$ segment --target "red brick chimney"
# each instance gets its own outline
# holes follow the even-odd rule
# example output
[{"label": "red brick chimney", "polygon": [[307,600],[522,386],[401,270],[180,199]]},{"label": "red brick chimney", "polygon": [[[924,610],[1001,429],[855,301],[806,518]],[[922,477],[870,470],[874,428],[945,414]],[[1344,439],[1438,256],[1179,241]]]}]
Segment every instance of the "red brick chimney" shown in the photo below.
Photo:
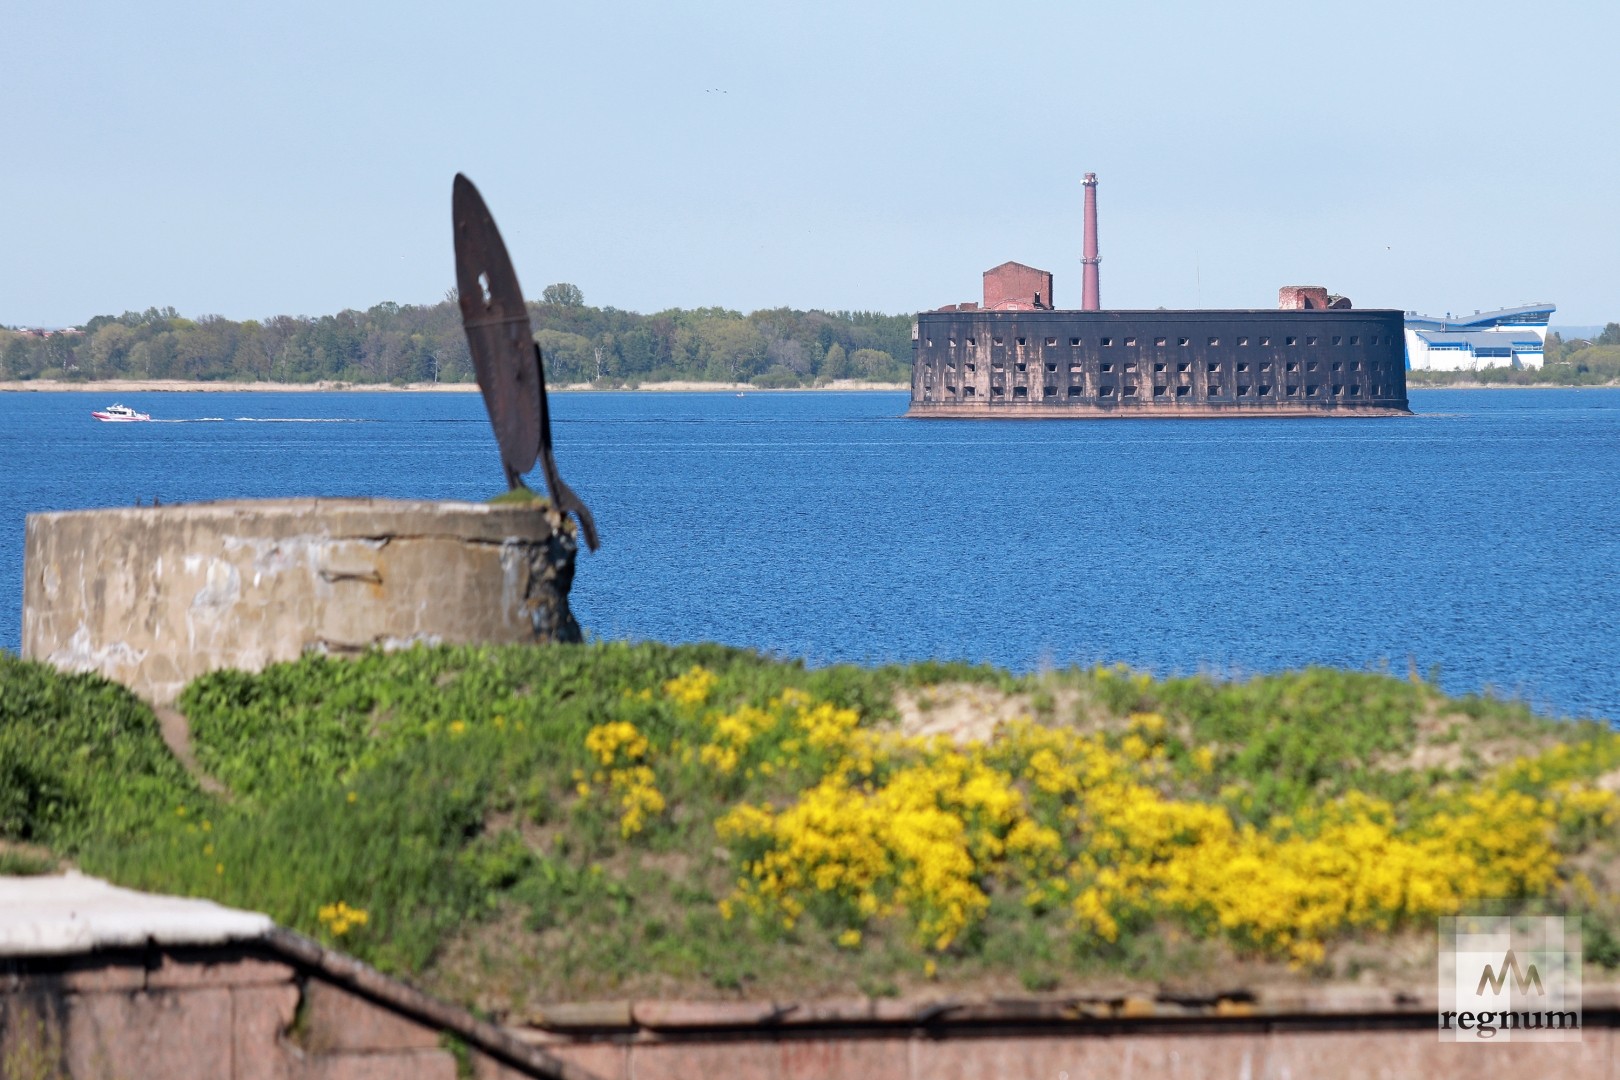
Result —
[{"label": "red brick chimney", "polygon": [[1100,310],[1098,235],[1096,200],[1096,173],[1086,172],[1083,179],[1084,201],[1083,292],[1081,309],[1091,311]]}]

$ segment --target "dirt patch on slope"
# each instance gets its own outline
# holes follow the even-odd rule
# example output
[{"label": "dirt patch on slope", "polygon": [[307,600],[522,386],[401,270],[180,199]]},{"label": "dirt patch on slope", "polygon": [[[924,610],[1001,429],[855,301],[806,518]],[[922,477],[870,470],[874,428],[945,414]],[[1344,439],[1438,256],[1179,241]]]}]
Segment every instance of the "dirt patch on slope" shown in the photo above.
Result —
[{"label": "dirt patch on slope", "polygon": [[899,715],[899,731],[908,736],[947,736],[959,745],[989,742],[1000,725],[1021,719],[1052,720],[1061,717],[1079,725],[1080,695],[1074,688],[1060,687],[1041,693],[1020,692],[1010,693],[982,684],[955,682],[897,691],[894,704]]}]

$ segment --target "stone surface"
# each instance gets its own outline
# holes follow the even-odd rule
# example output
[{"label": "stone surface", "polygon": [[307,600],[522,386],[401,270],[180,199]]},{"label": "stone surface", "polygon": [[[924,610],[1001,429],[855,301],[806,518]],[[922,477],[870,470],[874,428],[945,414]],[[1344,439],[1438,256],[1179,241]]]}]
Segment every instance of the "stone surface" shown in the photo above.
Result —
[{"label": "stone surface", "polygon": [[1226,416],[1401,415],[1407,413],[1403,314],[1397,310],[1259,311],[1221,310],[1105,311],[989,311],[920,313],[915,324],[910,417],[1064,418]]},{"label": "stone surface", "polygon": [[23,977],[32,989],[54,994],[115,992],[145,990],[148,971],[144,954],[132,952],[113,954],[65,957],[43,969],[35,967]]},{"label": "stone surface", "polygon": [[[564,1036],[547,1036],[546,1050],[605,1077],[645,1079],[683,1076],[716,1076],[786,1080],[995,1080],[1005,1077],[1048,1077],[1058,1080],[1107,1077],[1117,1080],[1391,1080],[1408,1077],[1442,1080],[1492,1073],[1549,1075],[1584,1080],[1620,1080],[1620,1041],[1615,1038],[1614,1017],[1589,1014],[1583,1042],[1577,1044],[1445,1045],[1427,1028],[1392,1028],[1355,1010],[1333,1015],[1334,1005],[1365,1005],[1353,994],[1308,1004],[1346,1024],[1341,1030],[1314,1029],[1286,1023],[1269,1030],[1257,1028],[1250,1017],[1233,1017],[1236,1023],[1206,1018],[1181,1030],[1122,1031],[1116,1026],[1088,1032],[1070,1027],[1036,1031],[991,1024],[932,1030],[855,1026],[804,1035],[778,1029],[649,1032],[570,1044]],[[515,1074],[491,1066],[478,1073],[485,1080],[503,1080]],[[845,1002],[820,1011],[828,1017],[858,1013]]]},{"label": "stone surface", "polygon": [[274,925],[266,915],[232,909],[205,900],[140,893],[71,871],[65,874],[33,877],[0,877],[0,957],[73,955],[111,948],[148,945],[210,945],[261,938]]},{"label": "stone surface", "polygon": [[302,1063],[283,1037],[294,1022],[300,997],[299,989],[293,984],[278,986],[252,986],[232,990],[234,1075],[231,1080],[293,1080],[300,1076]]},{"label": "stone surface", "polygon": [[147,973],[146,988],[151,990],[200,986],[218,986],[243,987],[291,983],[295,970],[289,965],[279,961],[242,955],[239,950],[188,951],[183,957],[166,951],[157,966]]},{"label": "stone surface", "polygon": [[181,992],[86,994],[68,997],[66,1051],[67,1072],[77,1080],[92,1080],[131,1077],[161,1077],[167,1080],[212,1080],[233,1075],[232,992],[226,989],[200,989]]},{"label": "stone surface", "polygon": [[635,1023],[650,1029],[684,1029],[729,1028],[762,1025],[783,1014],[783,1009],[768,1001],[721,1001],[713,1002],[691,1001],[644,1001],[633,1004],[632,1013]]},{"label": "stone surface", "polygon": [[[598,1080],[630,1080],[629,1056],[631,1047],[623,1043],[605,1042],[560,1042],[545,1045],[546,1052],[571,1065],[585,1070]],[[482,1054],[474,1053],[474,1076],[479,1080],[526,1080],[528,1074],[500,1063]]]},{"label": "stone surface", "polygon": [[1409,1077],[1437,1080],[1453,1077],[1557,1077],[1561,1080],[1612,1080],[1616,1076],[1612,1032],[1607,1029],[1587,1030],[1581,1043],[1456,1044],[1440,1042],[1433,1031],[1278,1032],[1270,1036],[1264,1070],[1254,1072],[1255,1080],[1312,1080],[1319,1077],[1347,1080],[1404,1080]]},{"label": "stone surface", "polygon": [[[1265,1060],[1265,1037],[1258,1034],[1207,1035],[1075,1036],[930,1040],[915,1043],[911,1076],[939,1080],[995,1080],[1010,1076],[1068,1078],[1108,1077],[1112,1080],[1192,1080],[1259,1077]],[[1321,1077],[1329,1074],[1321,1069],[1308,1075]]]},{"label": "stone surface", "polygon": [[303,1043],[306,1049],[317,1055],[345,1053],[437,1048],[440,1035],[436,1030],[376,1004],[344,989],[324,982],[311,980],[305,987],[305,1025]]},{"label": "stone surface", "polygon": [[689,1080],[693,1078],[725,1078],[729,1080],[775,1080],[779,1075],[780,1052],[774,1042],[757,1040],[689,1041],[637,1045],[632,1048],[629,1071],[634,1080]]},{"label": "stone surface", "polygon": [[631,1002],[627,1000],[607,1000],[543,1005],[532,1010],[527,1022],[537,1028],[556,1031],[615,1029],[629,1029],[635,1026]]},{"label": "stone surface", "polygon": [[148,701],[167,705],[193,677],[222,667],[252,671],[314,651],[342,654],[417,643],[500,643],[579,639],[579,630],[567,605],[576,548],[571,526],[547,507],[355,499],[290,499],[34,514],[26,520],[22,655],[73,671],[94,671],[124,683]]},{"label": "stone surface", "polygon": [[909,1040],[890,1038],[845,1039],[821,1039],[785,1040],[780,1043],[779,1076],[784,1080],[823,1080],[830,1077],[860,1077],[869,1080],[907,1080],[911,1075]]},{"label": "stone surface", "polygon": [[312,1080],[457,1080],[456,1061],[449,1052],[441,1050],[421,1050],[401,1053],[349,1054],[319,1059],[308,1066],[302,1076]]}]

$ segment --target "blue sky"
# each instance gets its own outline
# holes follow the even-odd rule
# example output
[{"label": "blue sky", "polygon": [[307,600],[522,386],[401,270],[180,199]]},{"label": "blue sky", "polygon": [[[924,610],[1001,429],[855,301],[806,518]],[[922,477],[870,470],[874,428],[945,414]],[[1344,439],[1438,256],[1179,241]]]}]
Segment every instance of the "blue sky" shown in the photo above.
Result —
[{"label": "blue sky", "polygon": [[1059,306],[1079,303],[1081,173],[1098,172],[1104,306],[1272,307],[1280,284],[1322,283],[1358,304],[1442,313],[1552,299],[1563,325],[1620,320],[1615,270],[1620,213],[1615,125],[1620,88],[1601,58],[1620,36],[1620,4],[1026,3],[1018,6],[944,3],[310,3],[0,3],[0,324],[59,325],[152,305],[244,318],[438,300],[453,283],[449,209],[452,174],[467,171],[492,205],[528,295],[557,280],[579,284],[588,302],[644,311],[680,306],[855,308],[902,312],[978,297],[980,272],[1010,258],[1054,271]]}]

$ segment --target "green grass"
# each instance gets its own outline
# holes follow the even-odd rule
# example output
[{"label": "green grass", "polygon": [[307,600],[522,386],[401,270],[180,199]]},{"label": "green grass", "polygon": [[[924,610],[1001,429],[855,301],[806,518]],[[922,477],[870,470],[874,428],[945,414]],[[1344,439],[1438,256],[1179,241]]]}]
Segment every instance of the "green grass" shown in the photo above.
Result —
[{"label": "green grass", "polygon": [[[714,821],[740,800],[784,802],[804,776],[717,776],[698,766],[659,769],[668,811],[626,842],[606,801],[575,798],[576,775],[597,768],[583,741],[594,724],[629,718],[662,748],[699,741],[694,724],[634,698],[700,663],[718,675],[715,702],[761,704],[790,687],[859,711],[868,724],[894,721],[897,691],[965,683],[1017,698],[1051,721],[1123,729],[1132,712],[1157,712],[1168,721],[1169,786],[1229,804],[1256,821],[1350,789],[1404,801],[1481,776],[1495,749],[1602,738],[1607,725],[1552,722],[1495,698],[1450,699],[1427,683],[1376,673],[1316,669],[1238,681],[1198,676],[1157,680],[1121,669],[1070,670],[1026,677],[964,664],[811,668],[722,647],[610,643],[571,647],[422,648],[345,660],[311,657],[254,675],[221,671],[193,682],[182,697],[200,767],[227,786],[226,796],[207,795],[167,752],[150,711],[119,687],[89,676],[68,676],[0,654],[0,839],[40,845],[122,885],[212,898],[257,911],[460,999],[515,1011],[539,1001],[622,993],[909,992],[931,978],[905,927],[874,925],[859,950],[836,948],[810,917],[793,929],[722,919],[717,906],[737,878],[736,856],[717,844]],[[1059,912],[1030,911],[1013,895],[992,895],[992,917],[939,961],[941,981],[1035,992],[1088,976],[1168,978],[1214,963],[1211,943],[1155,932],[1079,951]],[[335,936],[319,912],[337,901],[367,911],[367,924]],[[0,874],[49,868],[7,855],[0,845]],[[1216,751],[1213,774],[1192,764],[1198,747]],[[1620,956],[1606,927],[1598,951]]]},{"label": "green grass", "polygon": [[91,675],[64,675],[0,651],[0,838],[41,844],[69,852],[93,840],[117,842],[149,832],[172,808],[197,795],[196,785],[163,744],[153,713],[121,686]]},{"label": "green grass", "polygon": [[509,489],[494,496],[487,500],[491,505],[508,505],[531,506],[538,508],[546,506],[548,502],[546,497],[520,484],[518,487]]},{"label": "green grass", "polygon": [[32,851],[0,848],[0,876],[36,876],[52,873],[56,868],[56,860],[50,855]]}]

